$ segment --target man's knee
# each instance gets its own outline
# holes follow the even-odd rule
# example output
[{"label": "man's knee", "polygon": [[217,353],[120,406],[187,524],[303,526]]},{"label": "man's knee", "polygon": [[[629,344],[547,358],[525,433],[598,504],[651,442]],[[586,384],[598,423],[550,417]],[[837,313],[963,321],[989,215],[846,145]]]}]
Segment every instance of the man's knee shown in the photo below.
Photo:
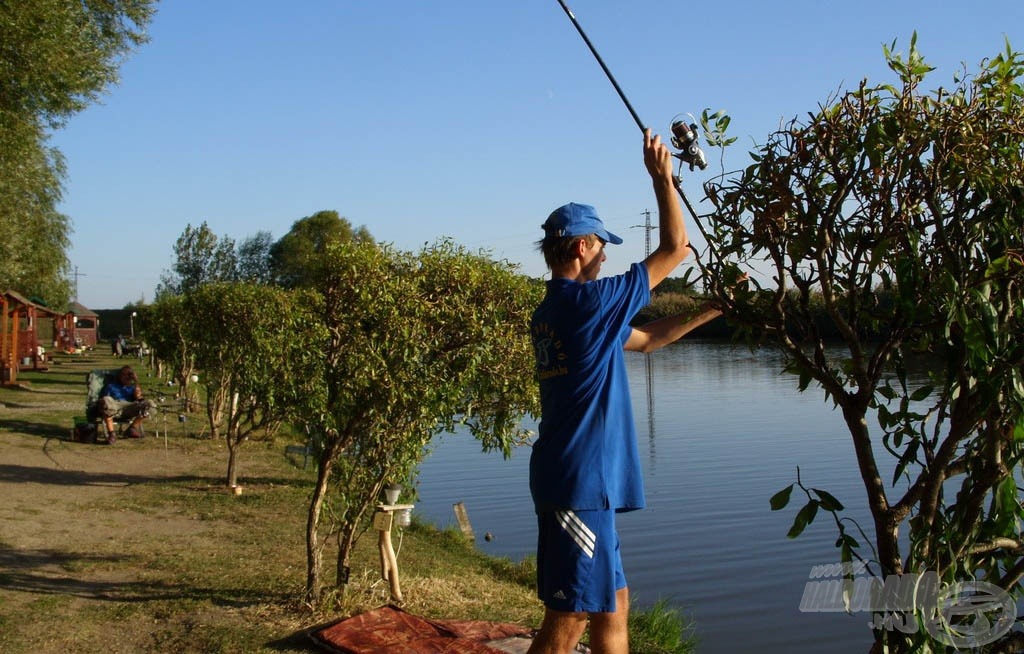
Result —
[{"label": "man's knee", "polygon": [[100,397],[100,415],[105,418],[117,416],[122,409],[121,402],[109,396]]}]

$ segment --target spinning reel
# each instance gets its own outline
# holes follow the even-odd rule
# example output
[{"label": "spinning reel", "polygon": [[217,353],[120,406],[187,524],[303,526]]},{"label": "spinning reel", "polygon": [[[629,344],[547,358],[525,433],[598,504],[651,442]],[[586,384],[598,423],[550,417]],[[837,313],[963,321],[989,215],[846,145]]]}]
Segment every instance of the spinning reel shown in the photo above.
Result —
[{"label": "spinning reel", "polygon": [[693,171],[695,166],[702,170],[706,169],[707,165],[705,154],[699,146],[697,140],[697,123],[688,123],[678,117],[671,123],[671,143],[679,152],[673,154],[672,156],[689,165],[689,170]]}]

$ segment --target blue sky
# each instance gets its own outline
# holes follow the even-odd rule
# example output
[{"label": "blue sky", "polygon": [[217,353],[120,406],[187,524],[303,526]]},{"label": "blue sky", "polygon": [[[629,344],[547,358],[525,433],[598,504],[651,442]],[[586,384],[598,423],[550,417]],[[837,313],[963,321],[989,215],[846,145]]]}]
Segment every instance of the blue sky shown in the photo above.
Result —
[{"label": "blue sky", "polygon": [[[206,221],[216,234],[239,240],[263,230],[282,237],[297,219],[331,208],[380,239],[411,251],[444,237],[516,263],[530,276],[545,273],[534,245],[546,214],[568,201],[591,203],[626,243],[609,249],[605,273],[618,273],[644,254],[643,212],[656,209],[642,161],[640,132],[556,0],[390,0],[368,1],[166,0],[150,26],[151,41],[125,61],[119,85],[51,138],[68,160],[68,182],[62,206],[74,225],[71,262],[78,272],[78,298],[92,309],[118,308],[141,298],[151,302],[161,272],[171,267],[173,243],[187,225]],[[914,30],[926,61],[937,67],[926,87],[948,86],[962,62],[973,71],[981,59],[999,53],[1007,37],[1016,49],[1024,49],[1024,3],[1019,0],[826,3],[822,1],[699,3],[656,0],[577,0],[568,3],[645,123],[664,136],[675,115],[722,109],[732,116],[731,134],[740,138],[724,161],[726,171],[746,165],[746,150],[786,120],[813,110],[838,89],[854,87],[862,78],[892,82],[881,48],[895,40],[904,53]],[[686,194],[702,212],[700,182],[722,168],[710,151],[711,168],[684,175]]]}]

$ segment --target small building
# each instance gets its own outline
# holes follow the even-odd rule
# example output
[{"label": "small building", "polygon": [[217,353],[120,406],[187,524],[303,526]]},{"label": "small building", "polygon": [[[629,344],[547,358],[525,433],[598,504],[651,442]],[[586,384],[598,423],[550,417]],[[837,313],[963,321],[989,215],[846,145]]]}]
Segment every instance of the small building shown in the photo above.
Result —
[{"label": "small building", "polygon": [[62,340],[60,346],[63,350],[68,351],[74,349],[92,348],[97,345],[99,336],[99,315],[78,302],[71,302],[68,306],[68,314],[71,318],[70,321],[69,340]]},{"label": "small building", "polygon": [[[11,384],[16,383],[18,371],[31,367],[35,370],[47,370],[47,352],[70,349],[76,338],[76,317],[72,311],[58,312],[30,299],[12,290],[0,294],[0,383]],[[97,320],[92,312],[82,307],[84,311],[94,316],[87,321],[93,328],[85,330],[87,339],[90,335],[95,343],[95,327]]]},{"label": "small building", "polygon": [[14,291],[7,291],[4,295],[5,300],[3,333],[6,346],[4,352],[4,369],[3,378],[5,383],[13,384],[17,378],[17,371],[30,366],[35,369],[46,369],[43,350],[48,343],[41,343],[39,339],[40,323],[44,323],[43,329],[44,334],[53,332],[55,320],[59,319],[60,314],[39,304]]},{"label": "small building", "polygon": [[18,347],[18,318],[17,307],[9,296],[5,293],[0,295],[0,384],[16,384],[18,367],[17,355]]}]

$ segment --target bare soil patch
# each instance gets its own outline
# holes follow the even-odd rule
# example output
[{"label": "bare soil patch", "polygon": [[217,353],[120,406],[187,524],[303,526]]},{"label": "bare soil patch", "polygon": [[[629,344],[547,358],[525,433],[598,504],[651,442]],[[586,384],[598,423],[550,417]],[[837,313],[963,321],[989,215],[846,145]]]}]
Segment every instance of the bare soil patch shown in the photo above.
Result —
[{"label": "bare soil patch", "polygon": [[242,477],[246,492],[237,498],[222,485],[227,456],[222,445],[187,432],[195,423],[156,436],[154,423],[147,439],[121,440],[111,446],[69,441],[73,415],[81,415],[84,401],[84,370],[110,361],[72,361],[16,389],[4,389],[0,401],[0,591],[0,652],[318,651],[301,638],[302,626],[313,617],[294,604],[303,579],[302,500],[309,476],[285,458],[282,447],[253,443],[243,455]]}]

